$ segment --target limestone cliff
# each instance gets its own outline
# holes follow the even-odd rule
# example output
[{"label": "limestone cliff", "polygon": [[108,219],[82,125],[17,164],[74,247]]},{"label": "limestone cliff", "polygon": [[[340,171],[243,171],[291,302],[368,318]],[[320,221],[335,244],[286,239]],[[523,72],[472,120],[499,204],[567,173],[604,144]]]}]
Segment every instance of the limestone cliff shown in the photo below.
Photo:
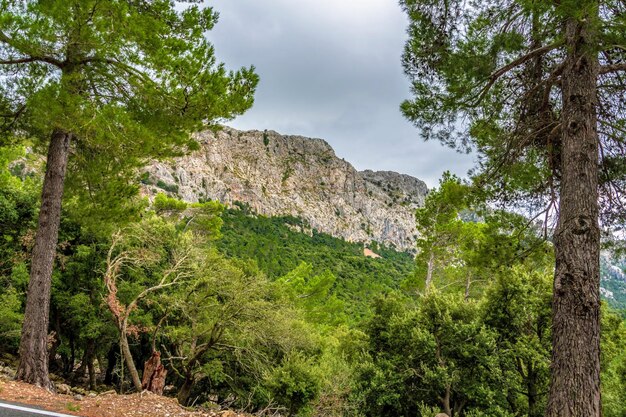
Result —
[{"label": "limestone cliff", "polygon": [[265,215],[294,215],[307,221],[312,228],[351,241],[367,242],[373,240],[395,245],[399,249],[412,249],[415,238],[414,209],[422,205],[427,191],[426,185],[416,178],[392,172],[357,171],[351,164],[337,157],[328,143],[321,139],[312,139],[299,136],[285,136],[272,131],[238,131],[227,127],[218,132],[205,132],[197,135],[201,148],[190,155],[167,162],[152,163],[144,174],[143,181],[149,194],[164,190],[190,202],[213,199],[231,205],[236,201],[246,202],[258,213]]}]

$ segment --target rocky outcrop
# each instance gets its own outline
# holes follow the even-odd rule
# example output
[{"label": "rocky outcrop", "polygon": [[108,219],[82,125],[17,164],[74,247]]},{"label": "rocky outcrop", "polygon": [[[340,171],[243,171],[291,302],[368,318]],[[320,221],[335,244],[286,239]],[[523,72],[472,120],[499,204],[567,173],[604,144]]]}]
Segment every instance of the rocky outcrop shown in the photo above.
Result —
[{"label": "rocky outcrop", "polygon": [[238,131],[228,127],[216,132],[207,131],[196,136],[201,148],[192,154],[166,162],[157,162],[149,165],[142,181],[148,194],[165,191],[188,201],[218,200],[230,206],[237,201],[248,203],[255,212],[265,215],[293,215],[306,220],[312,228],[351,241],[367,242],[373,240],[392,245],[404,250],[413,248],[415,239],[414,209],[423,204],[428,189],[423,182],[413,177],[392,172],[357,171],[351,164],[337,157],[329,144],[321,139],[312,139],[299,136],[285,136],[273,131]]}]

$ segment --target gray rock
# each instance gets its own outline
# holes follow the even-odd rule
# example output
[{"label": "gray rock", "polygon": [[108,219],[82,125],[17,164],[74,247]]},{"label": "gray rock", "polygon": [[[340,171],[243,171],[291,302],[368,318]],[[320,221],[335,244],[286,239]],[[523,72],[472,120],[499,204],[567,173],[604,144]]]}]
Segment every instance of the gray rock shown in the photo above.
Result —
[{"label": "gray rock", "polygon": [[373,240],[395,246],[403,250],[413,250],[416,236],[414,210],[422,205],[428,190],[423,182],[410,176],[388,171],[374,172],[370,170],[359,172],[349,163],[337,157],[328,143],[321,139],[281,135],[273,131],[238,131],[227,127],[216,133],[209,131],[196,135],[202,148],[190,155],[167,162],[155,162],[147,167],[151,184],[144,186],[144,193],[150,196],[163,191],[157,184],[178,184],[177,196],[185,201],[218,200],[231,207],[235,201],[246,202],[257,213],[269,216],[290,215],[299,217],[308,222],[308,231],[313,229],[356,242],[368,242]]}]

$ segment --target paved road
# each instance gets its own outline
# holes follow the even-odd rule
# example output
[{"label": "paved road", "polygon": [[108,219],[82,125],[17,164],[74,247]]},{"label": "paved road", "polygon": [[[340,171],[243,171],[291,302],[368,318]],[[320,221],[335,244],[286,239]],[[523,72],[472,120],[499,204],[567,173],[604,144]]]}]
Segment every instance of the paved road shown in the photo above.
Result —
[{"label": "paved road", "polygon": [[75,417],[70,415],[46,411],[40,409],[30,408],[30,406],[12,403],[0,402],[0,417],[42,417],[46,416],[55,417]]}]

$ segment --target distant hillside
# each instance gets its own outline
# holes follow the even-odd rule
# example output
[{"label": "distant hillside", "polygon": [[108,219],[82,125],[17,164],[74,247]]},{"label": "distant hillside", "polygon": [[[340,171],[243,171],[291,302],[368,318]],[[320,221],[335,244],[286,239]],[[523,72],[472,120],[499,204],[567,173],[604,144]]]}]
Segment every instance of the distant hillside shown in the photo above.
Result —
[{"label": "distant hillside", "polygon": [[414,270],[414,261],[411,254],[396,251],[374,243],[371,248],[382,257],[378,258],[366,257],[363,252],[363,244],[353,243],[316,231],[311,231],[306,223],[302,220],[291,216],[267,217],[249,212],[244,204],[241,209],[227,209],[223,215],[224,223],[222,227],[223,237],[217,243],[218,248],[228,256],[241,259],[253,259],[270,278],[277,278],[290,272],[302,262],[312,263],[315,275],[330,271],[336,278],[334,292],[346,303],[346,312],[355,319],[365,314],[372,300],[378,295],[399,287],[401,280],[409,276]]},{"label": "distant hillside", "polygon": [[[363,243],[378,242],[401,251],[414,251],[416,237],[414,211],[423,204],[429,190],[423,182],[411,176],[388,171],[358,171],[349,163],[337,157],[329,144],[325,140],[278,134],[273,131],[240,131],[225,127],[217,132],[206,131],[197,135],[201,148],[192,154],[166,162],[156,162],[149,165],[143,175],[144,192],[153,195],[159,192],[165,192],[189,202],[209,200],[218,200],[230,207],[240,202],[250,207],[250,211],[262,215],[254,227],[273,221],[265,217],[278,217],[277,221],[287,224],[292,232],[301,231],[317,240],[335,237],[355,244],[351,250],[358,259],[363,258]],[[602,296],[612,305],[618,308],[626,309],[626,260],[614,259],[603,253],[602,262]],[[278,261],[273,257],[263,258],[252,254],[270,274],[286,273],[287,269],[265,264]],[[324,265],[337,254],[328,248],[327,259],[321,256],[314,261]],[[264,238],[271,249],[269,234],[274,233],[267,229]],[[289,217],[303,224],[289,224]],[[301,259],[313,261],[313,256],[305,256]],[[244,244],[238,251],[247,250]],[[289,262],[290,268],[297,265],[293,262]],[[285,245],[282,250],[293,250]],[[250,233],[242,229],[238,233]],[[301,239],[293,234],[292,239]],[[234,245],[229,250],[234,253]]]},{"label": "distant hillside", "polygon": [[349,163],[337,157],[328,143],[321,139],[281,135],[273,131],[241,131],[225,128],[217,133],[205,132],[198,135],[201,149],[188,156],[176,159],[168,163],[152,163],[143,177],[146,191],[152,193],[164,191],[190,202],[213,199],[231,206],[236,201],[247,203],[257,213],[269,216],[294,216],[304,219],[313,229],[354,242],[379,241],[402,250],[414,249],[415,233],[414,209],[422,205],[428,190],[423,182],[410,176],[387,171],[379,172],[368,171],[359,172]]},{"label": "distant hillside", "polygon": [[601,296],[612,306],[622,310],[626,310],[626,259],[612,257],[609,253],[603,252],[601,255]]}]

